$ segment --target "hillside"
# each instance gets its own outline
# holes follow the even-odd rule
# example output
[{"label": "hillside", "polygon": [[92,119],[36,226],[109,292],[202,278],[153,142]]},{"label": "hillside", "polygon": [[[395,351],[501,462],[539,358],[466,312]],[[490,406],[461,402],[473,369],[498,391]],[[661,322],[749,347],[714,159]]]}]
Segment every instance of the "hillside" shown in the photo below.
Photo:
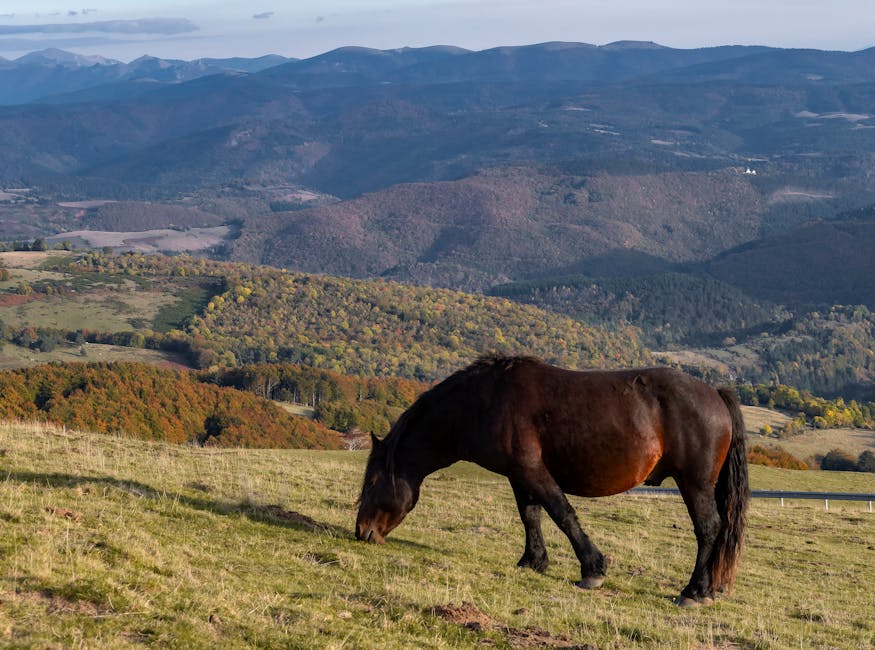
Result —
[{"label": "hillside", "polygon": [[538,306],[589,323],[630,323],[641,329],[643,339],[652,347],[660,348],[670,345],[694,346],[706,342],[717,345],[730,338],[744,338],[751,332],[773,329],[775,322],[782,322],[790,316],[785,309],[774,303],[754,299],[728,282],[721,282],[705,275],[667,271],[652,259],[629,256],[625,267],[618,255],[608,270],[605,263],[594,269],[611,275],[570,275],[494,286],[489,293]]},{"label": "hillside", "polygon": [[[426,480],[418,506],[382,547],[353,541],[352,530],[365,457],[360,453],[199,449],[36,426],[0,424],[0,518],[0,643],[12,646],[85,646],[180,645],[199,649],[222,646],[403,648],[427,646],[568,647],[707,647],[720,645],[828,648],[866,645],[872,637],[874,612],[868,589],[875,577],[868,555],[875,523],[862,504],[805,502],[753,500],[744,559],[733,594],[722,594],[716,606],[692,614],[679,612],[670,601],[690,570],[695,547],[688,517],[680,499],[631,496],[571,501],[586,518],[586,530],[612,559],[606,584],[600,590],[582,591],[572,585],[578,566],[568,543],[551,523],[543,527],[553,563],[544,575],[515,568],[524,537],[506,480],[462,464]],[[754,488],[875,492],[873,475],[779,470],[751,467]]]},{"label": "hillside", "polygon": [[740,381],[767,384],[784,384],[813,391],[818,394],[867,401],[875,401],[875,317],[865,306],[851,307],[836,306],[822,312],[804,313],[767,328],[754,328],[744,340],[726,340],[722,346],[681,348],[676,346],[653,355],[668,363],[677,363],[715,377],[733,377]]},{"label": "hillside", "polygon": [[[449,47],[376,51],[350,47],[254,73],[229,72],[199,76],[206,68],[198,63],[196,79],[174,76],[180,65],[144,60],[138,66],[165,70],[174,80],[145,84],[139,79],[107,89],[105,96],[81,97],[73,102],[6,107],[0,113],[0,183],[17,183],[23,178],[46,189],[80,194],[68,198],[97,199],[110,192],[126,194],[118,198],[173,198],[208,188],[215,194],[241,180],[300,184],[313,191],[350,198],[401,183],[452,180],[495,166],[571,161],[599,172],[631,168],[648,173],[670,170],[709,170],[756,163],[791,178],[834,187],[851,208],[872,192],[864,182],[871,163],[870,101],[873,82],[865,64],[872,53],[805,52],[805,64],[821,76],[816,83],[799,75],[799,52],[737,47],[679,50],[642,43],[620,43],[601,47],[569,42],[471,52]],[[697,77],[660,80],[658,75],[696,69],[699,65],[738,65],[759,56],[772,77],[765,82],[753,77],[714,81]],[[63,69],[72,77],[84,71]]]},{"label": "hillside", "polygon": [[[567,367],[612,367],[648,364],[655,358],[679,364],[714,381],[782,382],[823,395],[873,401],[873,316],[866,307],[832,307],[811,313],[751,299],[730,285],[706,277],[663,271],[660,260],[635,254],[623,257],[621,266],[593,257],[593,269],[620,275],[595,277],[570,276],[506,285],[495,290],[499,298],[378,280],[361,280],[287,272],[268,267],[136,254],[48,253],[3,253],[10,262],[9,279],[0,283],[0,339],[9,342],[0,359],[7,367],[35,363],[34,359],[67,361],[81,353],[84,359],[105,360],[91,344],[122,346],[130,358],[156,359],[161,350],[167,360],[202,368],[265,362],[288,362],[366,376],[397,376],[433,381],[490,351],[535,355]],[[646,348],[662,348],[659,355],[651,355]]]},{"label": "hillside", "polygon": [[193,61],[170,60],[144,56],[127,63],[96,56],[82,56],[54,48],[49,48],[22,56],[12,61],[2,61],[0,68],[0,105],[23,104],[38,100],[53,102],[74,102],[121,93],[126,94],[136,90],[136,94],[144,94],[162,85],[183,82],[203,76],[232,72],[255,72],[287,62],[287,58],[276,55],[269,55],[257,58],[201,59]]},{"label": "hillside", "polygon": [[705,271],[710,275],[739,288],[749,295],[759,299],[813,307],[837,304],[863,304],[875,310],[875,284],[871,280],[875,275],[875,257],[872,252],[875,241],[875,219],[871,214],[863,218],[822,221],[806,224],[724,252],[704,265]]},{"label": "hillside", "polygon": [[754,184],[737,169],[708,173],[671,173],[651,175],[573,175],[549,168],[509,168],[489,170],[463,180],[442,183],[401,185],[341,203],[250,220],[241,238],[231,244],[232,257],[257,257],[261,262],[303,270],[362,277],[380,275],[438,285],[482,289],[504,278],[522,279],[571,267],[584,271],[591,258],[608,256],[614,251],[636,251],[675,262],[709,257],[735,245],[755,239],[769,217],[768,203]]}]

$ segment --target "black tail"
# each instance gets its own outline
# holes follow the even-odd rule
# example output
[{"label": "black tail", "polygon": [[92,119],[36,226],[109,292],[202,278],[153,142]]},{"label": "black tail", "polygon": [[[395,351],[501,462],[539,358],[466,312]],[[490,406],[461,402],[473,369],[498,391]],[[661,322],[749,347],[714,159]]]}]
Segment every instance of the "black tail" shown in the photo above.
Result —
[{"label": "black tail", "polygon": [[711,558],[712,585],[715,590],[731,590],[742,550],[747,519],[746,515],[750,495],[743,416],[735,393],[732,389],[722,388],[717,391],[725,403],[732,419],[732,436],[728,452],[721,469],[716,487],[716,495],[717,505],[721,520],[721,525]]}]

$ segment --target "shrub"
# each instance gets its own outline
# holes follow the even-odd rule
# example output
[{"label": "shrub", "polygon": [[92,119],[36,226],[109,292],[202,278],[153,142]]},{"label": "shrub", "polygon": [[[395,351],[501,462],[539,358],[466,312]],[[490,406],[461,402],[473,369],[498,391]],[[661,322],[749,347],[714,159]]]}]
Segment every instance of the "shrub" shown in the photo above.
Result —
[{"label": "shrub", "polygon": [[833,449],[826,454],[821,461],[820,465],[822,470],[833,471],[857,471],[857,461],[848,453],[840,449]]},{"label": "shrub", "polygon": [[760,445],[756,445],[748,449],[748,462],[752,464],[788,469],[805,470],[809,470],[809,465],[784,450],[777,447],[765,447]]},{"label": "shrub", "polygon": [[872,451],[866,450],[861,453],[857,461],[857,467],[858,471],[863,472],[875,473],[875,455]]}]

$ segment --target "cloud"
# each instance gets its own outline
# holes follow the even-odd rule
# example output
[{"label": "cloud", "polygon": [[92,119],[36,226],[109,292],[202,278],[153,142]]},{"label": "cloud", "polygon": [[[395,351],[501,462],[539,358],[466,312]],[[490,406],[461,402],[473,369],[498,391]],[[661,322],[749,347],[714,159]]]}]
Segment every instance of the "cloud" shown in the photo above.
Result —
[{"label": "cloud", "polygon": [[266,12],[264,12],[255,14],[251,17],[258,20],[265,19],[270,19],[274,14],[274,12],[270,11]]},{"label": "cloud", "polygon": [[81,23],[57,24],[7,25],[0,25],[0,35],[86,33],[92,32],[126,34],[153,34],[172,35],[196,31],[200,28],[188,19],[160,18],[147,18],[135,20],[118,20]]}]

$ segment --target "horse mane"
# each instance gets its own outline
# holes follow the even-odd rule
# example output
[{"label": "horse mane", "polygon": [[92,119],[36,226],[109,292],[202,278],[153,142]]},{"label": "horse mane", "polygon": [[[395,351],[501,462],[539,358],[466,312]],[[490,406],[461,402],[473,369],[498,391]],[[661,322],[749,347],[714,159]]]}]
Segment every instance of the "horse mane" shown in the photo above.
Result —
[{"label": "horse mane", "polygon": [[443,396],[460,385],[476,378],[480,378],[491,373],[502,374],[508,372],[512,367],[520,365],[540,365],[543,361],[531,356],[510,356],[495,354],[480,355],[475,361],[466,367],[455,372],[420,395],[415,401],[398,419],[383,440],[387,445],[386,450],[385,467],[394,486],[395,453],[400,443],[406,436],[412,424],[417,418],[434,400]]}]

